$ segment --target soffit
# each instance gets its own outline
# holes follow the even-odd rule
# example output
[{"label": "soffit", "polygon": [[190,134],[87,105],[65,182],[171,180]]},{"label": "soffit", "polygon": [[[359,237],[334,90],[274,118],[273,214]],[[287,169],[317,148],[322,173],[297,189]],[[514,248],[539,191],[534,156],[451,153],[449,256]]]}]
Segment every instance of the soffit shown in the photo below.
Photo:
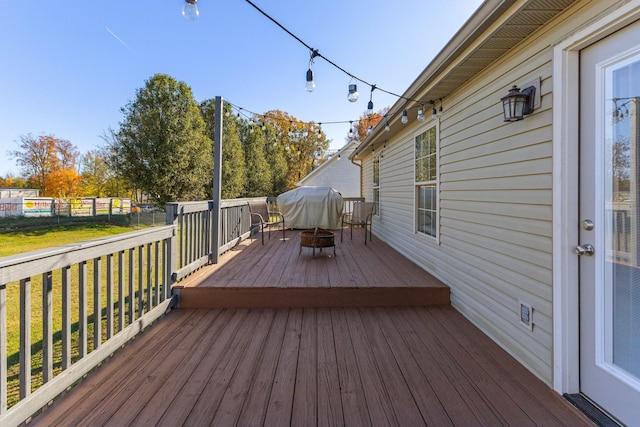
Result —
[{"label": "soffit", "polygon": [[[430,111],[427,101],[445,98],[529,36],[579,0],[531,0],[527,1],[503,0],[489,0],[483,4],[432,62],[426,68],[402,96],[411,99],[419,99],[425,103],[426,114]],[[400,122],[400,113],[404,108],[417,110],[417,105],[407,104],[405,100],[399,99],[391,108],[388,114],[391,131],[384,132],[384,124],[377,126],[351,156],[356,158],[365,147],[390,139],[402,129]],[[415,117],[415,111],[411,111],[410,117]]]}]

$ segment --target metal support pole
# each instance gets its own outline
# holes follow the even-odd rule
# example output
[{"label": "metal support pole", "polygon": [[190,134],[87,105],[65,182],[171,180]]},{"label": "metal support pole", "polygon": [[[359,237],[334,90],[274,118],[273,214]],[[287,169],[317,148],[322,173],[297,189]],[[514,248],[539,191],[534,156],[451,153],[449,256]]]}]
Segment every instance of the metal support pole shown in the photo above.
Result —
[{"label": "metal support pole", "polygon": [[210,263],[218,264],[219,252],[220,211],[221,183],[222,173],[221,169],[222,157],[222,142],[223,116],[222,112],[223,106],[222,97],[216,95],[215,100],[214,138],[214,147],[213,186],[213,203],[211,229],[211,248]]}]

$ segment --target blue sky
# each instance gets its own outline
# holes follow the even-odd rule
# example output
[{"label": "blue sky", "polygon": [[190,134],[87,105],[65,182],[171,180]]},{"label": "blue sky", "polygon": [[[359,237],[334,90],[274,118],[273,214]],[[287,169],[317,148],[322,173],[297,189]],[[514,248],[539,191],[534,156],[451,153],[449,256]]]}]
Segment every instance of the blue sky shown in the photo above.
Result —
[{"label": "blue sky", "polygon": [[[243,0],[198,0],[200,18],[194,22],[187,21],[181,16],[182,0],[36,0],[25,2],[2,0],[0,6],[0,176],[20,173],[14,159],[8,157],[7,151],[17,149],[20,136],[48,134],[71,141],[83,154],[102,143],[101,136],[110,128],[116,129],[123,118],[120,109],[135,97],[135,93],[154,73],[164,73],[189,84],[198,102],[220,95],[228,102],[257,113],[279,108],[304,121],[326,122],[355,120],[366,110],[370,89],[359,83],[360,100],[353,104],[346,100],[349,77],[320,58],[314,61],[316,88],[311,94],[303,90],[310,51]],[[481,0],[406,0],[394,1],[328,0],[318,2],[285,0],[252,0],[255,4],[319,52],[352,74],[397,94],[403,92],[481,4]],[[322,126],[334,149],[344,145],[348,124]],[[395,97],[374,90],[373,98],[375,110],[394,104]]]}]

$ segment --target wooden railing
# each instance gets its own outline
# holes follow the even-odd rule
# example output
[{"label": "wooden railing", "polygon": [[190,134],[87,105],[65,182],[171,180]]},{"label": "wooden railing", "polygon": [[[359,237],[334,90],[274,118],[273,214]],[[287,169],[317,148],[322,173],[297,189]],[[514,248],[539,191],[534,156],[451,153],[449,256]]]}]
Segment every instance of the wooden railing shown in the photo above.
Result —
[{"label": "wooden railing", "polygon": [[144,328],[167,311],[175,302],[170,290],[176,227],[169,225],[7,257],[0,259],[0,425],[15,425],[21,423],[81,378]]},{"label": "wooden railing", "polygon": [[[16,425],[22,423],[98,365],[124,344],[176,304],[178,298],[172,294],[171,286],[199,268],[207,264],[251,234],[252,230],[248,199],[221,200],[217,243],[213,245],[213,203],[209,201],[167,204],[166,225],[99,239],[6,257],[0,259],[0,426]],[[350,212],[354,201],[363,199],[350,198],[345,200],[344,212]],[[267,198],[270,209],[276,209],[275,198]]]}]

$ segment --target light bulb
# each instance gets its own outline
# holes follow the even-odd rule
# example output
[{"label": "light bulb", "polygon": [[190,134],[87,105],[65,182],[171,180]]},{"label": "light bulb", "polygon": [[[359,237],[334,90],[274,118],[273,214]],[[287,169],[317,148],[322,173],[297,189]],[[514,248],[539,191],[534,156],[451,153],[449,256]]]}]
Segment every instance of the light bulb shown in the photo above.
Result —
[{"label": "light bulb", "polygon": [[435,119],[437,116],[437,111],[435,107],[435,105],[432,110],[432,119]]},{"label": "light bulb", "polygon": [[373,115],[373,108],[374,108],[372,100],[371,99],[368,103],[367,110],[367,114],[371,115],[372,113]]},{"label": "light bulb", "polygon": [[389,132],[390,130],[390,126],[388,122],[386,122],[385,127],[385,131]]},{"label": "light bulb", "polygon": [[347,100],[353,103],[357,101],[359,96],[359,94],[357,91],[357,85],[355,84],[350,84],[349,86]]},{"label": "light bulb", "polygon": [[422,109],[421,107],[418,111],[417,120],[420,121],[424,121],[425,119],[425,117]]},{"label": "light bulb", "polygon": [[315,88],[314,78],[314,74],[312,70],[309,68],[306,74],[306,83],[305,90],[308,92],[312,92]]},{"label": "light bulb", "polygon": [[199,11],[197,5],[197,0],[185,0],[183,6],[182,10],[182,14],[185,19],[189,21],[195,21],[199,15]]},{"label": "light bulb", "polygon": [[354,134],[352,129],[350,129],[348,133],[348,138],[351,139],[353,138]]},{"label": "light bulb", "polygon": [[368,134],[369,133],[373,130],[373,126],[369,125],[367,129]]},{"label": "light bulb", "polygon": [[404,109],[402,114],[401,121],[404,124],[408,123],[408,114],[406,109]]}]

